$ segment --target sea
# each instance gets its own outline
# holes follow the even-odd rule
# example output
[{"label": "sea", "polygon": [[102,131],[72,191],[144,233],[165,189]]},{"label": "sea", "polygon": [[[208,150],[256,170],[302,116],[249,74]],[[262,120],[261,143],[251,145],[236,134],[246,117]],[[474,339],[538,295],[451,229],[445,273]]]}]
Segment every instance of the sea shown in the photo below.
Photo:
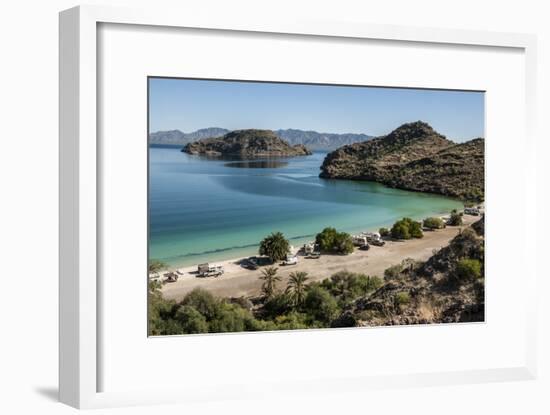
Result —
[{"label": "sea", "polygon": [[149,153],[149,258],[162,261],[173,267],[184,267],[206,262],[210,263],[257,254],[260,241],[272,232],[282,232],[295,248],[311,240],[326,226],[353,234],[363,231],[374,231],[383,226],[389,226],[402,217],[410,217],[418,220],[431,215],[448,214],[452,209],[463,207],[459,201],[436,195],[392,189],[377,183],[341,180],[327,180],[318,177],[326,152],[316,152],[309,156],[288,158],[243,160],[215,159],[194,156],[181,152],[181,147],[150,145]]}]

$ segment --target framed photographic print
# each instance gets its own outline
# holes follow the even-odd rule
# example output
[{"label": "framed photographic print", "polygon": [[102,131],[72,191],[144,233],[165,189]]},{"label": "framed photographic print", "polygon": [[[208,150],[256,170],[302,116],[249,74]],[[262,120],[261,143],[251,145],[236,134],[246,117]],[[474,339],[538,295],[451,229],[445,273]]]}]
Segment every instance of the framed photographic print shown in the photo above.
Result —
[{"label": "framed photographic print", "polygon": [[[484,322],[484,307],[484,92],[213,80],[149,77],[149,335],[189,334],[465,322]],[[438,132],[427,121],[438,124],[455,142]]]},{"label": "framed photographic print", "polygon": [[[314,22],[231,22],[165,13],[82,6],[60,13],[60,185],[61,249],[60,274],[60,395],[63,403],[84,407],[244,398],[270,393],[291,394],[291,384],[307,394],[366,388],[376,385],[431,384],[527,379],[535,376],[534,325],[535,304],[529,289],[535,281],[534,248],[515,241],[534,241],[533,132],[534,38],[524,35]],[[517,189],[518,197],[511,201],[502,184]]]}]

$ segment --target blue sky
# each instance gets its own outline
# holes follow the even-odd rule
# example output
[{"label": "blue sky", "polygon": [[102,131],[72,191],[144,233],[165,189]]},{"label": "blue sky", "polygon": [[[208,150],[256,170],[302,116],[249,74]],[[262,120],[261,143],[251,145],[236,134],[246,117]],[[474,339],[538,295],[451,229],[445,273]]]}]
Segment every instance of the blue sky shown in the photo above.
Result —
[{"label": "blue sky", "polygon": [[187,133],[205,127],[222,127],[230,130],[250,128],[271,129],[283,129],[292,128],[334,133],[364,133],[376,136],[386,134],[403,123],[420,120],[427,122],[439,132],[456,141],[460,142],[484,135],[484,92],[474,92],[384,88],[242,82],[149,78],[149,112],[150,132],[177,129]]}]

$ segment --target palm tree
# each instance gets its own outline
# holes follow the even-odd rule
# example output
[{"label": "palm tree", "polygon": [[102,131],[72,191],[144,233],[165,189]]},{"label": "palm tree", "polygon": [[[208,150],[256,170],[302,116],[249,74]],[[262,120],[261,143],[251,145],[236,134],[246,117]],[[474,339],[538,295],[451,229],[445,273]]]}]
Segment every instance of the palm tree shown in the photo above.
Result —
[{"label": "palm tree", "polygon": [[261,241],[259,250],[259,254],[268,256],[273,262],[285,259],[290,249],[289,243],[281,232],[277,232],[271,234],[265,238]]},{"label": "palm tree", "polygon": [[292,272],[290,276],[286,290],[290,297],[295,307],[302,306],[307,288],[306,282],[308,279],[306,272]]},{"label": "palm tree", "polygon": [[270,299],[273,295],[275,291],[276,285],[281,279],[281,277],[276,275],[279,268],[273,267],[269,267],[263,270],[262,269],[262,274],[259,278],[264,281],[262,285],[261,289],[267,299]]}]

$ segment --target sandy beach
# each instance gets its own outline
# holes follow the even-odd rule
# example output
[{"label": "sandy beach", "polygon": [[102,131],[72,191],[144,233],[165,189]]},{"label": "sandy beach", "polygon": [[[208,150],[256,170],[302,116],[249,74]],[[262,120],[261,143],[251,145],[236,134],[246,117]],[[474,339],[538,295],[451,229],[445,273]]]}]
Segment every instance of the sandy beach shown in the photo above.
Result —
[{"label": "sandy beach", "polygon": [[[433,251],[448,245],[449,241],[458,233],[460,229],[476,221],[479,217],[464,215],[464,226],[455,227],[451,226],[435,231],[426,231],[423,238],[404,241],[387,241],[385,246],[381,247],[372,246],[368,251],[356,250],[351,255],[323,255],[317,259],[310,259],[299,256],[298,265],[282,266],[277,265],[279,274],[282,278],[279,287],[285,287],[290,273],[298,271],[307,272],[310,281],[322,280],[339,271],[344,270],[382,277],[384,270],[392,265],[400,263],[404,258],[411,258],[415,260],[426,260],[431,256]],[[218,277],[201,278],[196,276],[196,266],[179,269],[181,275],[177,282],[165,283],[162,289],[163,296],[168,299],[180,300],[189,292],[197,287],[205,288],[216,296],[225,297],[254,296],[260,293],[261,282],[260,278],[263,267],[257,270],[244,269],[238,264],[239,260],[228,260],[215,263],[215,265],[223,265],[225,272],[222,276]]]}]

